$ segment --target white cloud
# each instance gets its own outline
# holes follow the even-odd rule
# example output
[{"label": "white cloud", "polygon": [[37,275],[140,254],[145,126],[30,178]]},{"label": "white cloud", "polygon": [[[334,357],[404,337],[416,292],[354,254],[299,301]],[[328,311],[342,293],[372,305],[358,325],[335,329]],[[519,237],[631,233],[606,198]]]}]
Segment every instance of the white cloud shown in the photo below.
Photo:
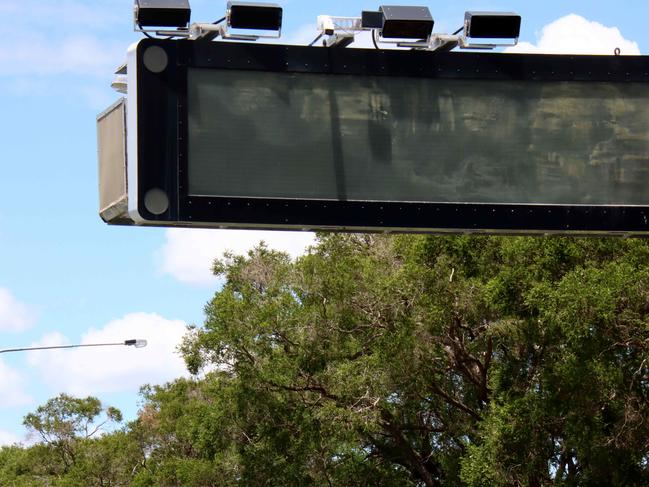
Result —
[{"label": "white cloud", "polygon": [[[0,408],[7,408],[32,403],[32,398],[26,392],[24,387],[25,381],[24,377],[17,371],[8,366],[0,359]],[[0,436],[0,445],[3,439]]]},{"label": "white cloud", "polygon": [[121,7],[114,2],[97,0],[92,2],[72,0],[3,0],[0,4],[0,13],[7,14],[16,14],[13,20],[25,22],[19,27],[32,29],[40,27],[46,27],[50,30],[59,27],[67,28],[74,27],[86,29],[109,29],[129,18],[130,12],[130,5],[122,3]]},{"label": "white cloud", "polygon": [[21,331],[30,327],[35,322],[35,313],[26,305],[18,301],[7,288],[0,288],[0,331]]},{"label": "white cloud", "polygon": [[9,446],[14,444],[21,443],[22,439],[14,433],[6,431],[0,430],[0,446]]},{"label": "white cloud", "polygon": [[11,14],[15,13],[19,11],[19,7],[17,3],[18,2],[11,2],[7,1],[4,3],[0,3],[0,13],[5,14]]},{"label": "white cloud", "polygon": [[131,14],[130,8],[124,5],[122,10],[112,1],[97,1],[89,2],[72,0],[5,0],[0,3],[0,12],[7,17],[5,41],[0,45],[0,76],[11,76],[73,74],[85,76],[109,74],[125,56],[127,46],[109,40],[117,26],[127,25]]},{"label": "white cloud", "polygon": [[220,258],[225,250],[238,254],[243,254],[263,240],[270,248],[286,252],[293,257],[303,254],[308,246],[314,243],[316,237],[310,232],[285,232],[273,231],[227,230],[178,229],[169,229],[166,233],[166,240],[159,253],[160,266],[162,271],[185,283],[213,285],[216,281],[211,272],[212,264],[215,258]]},{"label": "white cloud", "polygon": [[506,49],[506,52],[521,53],[574,54],[595,54],[612,55],[617,47],[623,55],[640,55],[640,50],[637,43],[624,38],[617,27],[608,27],[596,22],[588,20],[576,14],[569,14],[545,26],[542,30],[536,44],[521,42],[517,46]]},{"label": "white cloud", "polygon": [[0,76],[44,76],[74,74],[84,76],[104,77],[111,74],[125,56],[127,47],[111,42],[105,42],[96,37],[87,34],[81,35],[68,36],[61,38],[48,38],[30,32],[29,36],[23,34],[0,46]]},{"label": "white cloud", "polygon": [[58,97],[69,95],[87,102],[95,109],[98,105],[99,82],[107,94],[112,72],[125,60],[127,45],[115,39],[115,32],[127,32],[132,7],[124,4],[120,5],[113,0],[98,0],[91,2],[76,0],[0,0],[0,16],[5,22],[4,40],[0,47],[0,90],[20,96],[53,96]]},{"label": "white cloud", "polygon": [[[97,395],[110,392],[136,392],[144,383],[162,383],[188,374],[181,356],[176,350],[186,330],[185,322],[177,320],[168,320],[156,314],[142,313],[134,313],[109,323],[101,329],[91,329],[82,336],[80,344],[103,343],[118,343],[128,339],[147,339],[148,347],[138,348],[122,346],[82,348],[59,350],[33,351],[28,354],[28,363],[40,373],[43,382],[55,393],[65,392],[75,395]],[[67,345],[71,342],[59,332],[46,334],[35,346]]]}]

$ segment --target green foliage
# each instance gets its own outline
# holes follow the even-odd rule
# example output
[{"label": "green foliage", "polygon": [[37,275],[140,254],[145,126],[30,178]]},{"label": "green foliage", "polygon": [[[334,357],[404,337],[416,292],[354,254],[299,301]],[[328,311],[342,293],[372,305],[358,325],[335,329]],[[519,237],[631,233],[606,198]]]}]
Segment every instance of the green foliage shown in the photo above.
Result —
[{"label": "green foliage", "polygon": [[121,422],[122,414],[117,408],[103,406],[96,397],[78,398],[63,394],[51,399],[24,418],[24,424],[42,441],[29,448],[17,446],[2,449],[0,455],[0,485],[35,485],[70,486],[86,485],[91,486],[127,485],[142,456],[137,444],[130,439],[130,434],[120,431],[104,434],[107,425]]},{"label": "green foliage", "polygon": [[[596,240],[568,241],[558,239],[566,248],[559,255],[569,255],[570,265],[557,266],[557,272],[528,279],[527,290],[520,296],[534,318],[524,325],[519,324],[500,330],[499,338],[503,359],[495,361],[490,382],[494,398],[489,414],[481,424],[482,442],[472,445],[469,457],[464,460],[463,478],[471,485],[481,485],[482,472],[489,471],[494,484],[510,485],[516,482],[531,485],[555,483],[595,485],[644,485],[648,480],[649,427],[644,419],[649,412],[647,354],[649,350],[649,329],[647,317],[649,310],[649,270],[645,243],[640,241]],[[494,476],[493,465],[500,467]]]},{"label": "green foliage", "polygon": [[0,485],[14,485],[18,487],[28,486],[32,476],[31,459],[33,457],[31,450],[25,449],[18,446],[6,446],[0,448]]},{"label": "green foliage", "polygon": [[[207,305],[204,326],[190,328],[181,348],[193,378],[143,388],[140,416],[125,429],[96,438],[86,438],[84,424],[98,415],[92,401],[60,398],[25,419],[48,442],[28,449],[6,448],[0,452],[0,481],[47,477],[53,485],[122,485],[150,486],[319,485],[340,486],[649,485],[649,307],[649,243],[642,240],[602,239],[319,235],[318,244],[296,262],[261,245],[246,256],[227,256],[212,267],[226,282]],[[74,462],[62,462],[54,446],[73,438]],[[35,464],[50,466],[37,473]]]},{"label": "green foliage", "polygon": [[[215,269],[226,278],[226,285],[208,305],[205,327],[192,330],[183,347],[189,368],[196,373],[203,365],[224,367],[226,380],[253,402],[227,406],[238,413],[251,412],[270,427],[254,426],[253,445],[241,444],[240,465],[269,458],[281,451],[290,461],[271,476],[301,468],[302,474],[291,483],[355,483],[348,477],[337,478],[339,472],[361,469],[385,480],[393,473],[397,484],[456,485],[579,483],[630,484],[647,481],[647,336],[649,246],[640,240],[542,238],[325,236],[311,253],[293,264],[284,256],[261,247],[247,257],[230,258],[215,264]],[[314,437],[325,438],[316,444],[305,441]],[[295,453],[286,445],[301,445]]]},{"label": "green foliage", "polygon": [[[111,407],[103,409],[100,400],[94,397],[76,398],[63,393],[56,397],[47,401],[47,403],[37,408],[36,412],[28,414],[24,419],[24,425],[38,434],[46,443],[51,444],[66,442],[79,438],[90,438],[102,429],[100,428],[110,422],[121,422],[122,414],[118,409]],[[99,424],[95,423],[103,411],[106,417]]]}]

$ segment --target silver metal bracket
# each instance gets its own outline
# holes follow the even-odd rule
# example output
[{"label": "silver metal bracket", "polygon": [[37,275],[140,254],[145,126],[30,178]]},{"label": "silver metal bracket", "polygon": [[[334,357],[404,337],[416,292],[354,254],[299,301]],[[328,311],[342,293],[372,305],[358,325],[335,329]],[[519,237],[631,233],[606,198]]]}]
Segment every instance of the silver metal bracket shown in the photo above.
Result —
[{"label": "silver metal bracket", "polygon": [[263,38],[275,39],[281,37],[281,30],[276,31],[275,35],[258,35],[231,33],[228,28],[227,22],[225,20],[216,24],[208,23],[194,23],[190,25],[189,32],[189,39],[194,40],[212,40],[220,37],[223,39],[247,41],[254,41]]}]

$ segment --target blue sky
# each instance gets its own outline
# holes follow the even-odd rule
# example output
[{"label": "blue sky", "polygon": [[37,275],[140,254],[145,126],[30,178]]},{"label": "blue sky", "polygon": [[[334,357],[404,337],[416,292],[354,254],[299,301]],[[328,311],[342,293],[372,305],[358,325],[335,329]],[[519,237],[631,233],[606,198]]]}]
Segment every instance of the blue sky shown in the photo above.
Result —
[{"label": "blue sky", "polygon": [[[204,305],[220,285],[209,273],[210,261],[226,249],[242,252],[263,237],[271,245],[297,255],[312,240],[310,234],[295,234],[108,227],[98,217],[95,116],[120,96],[110,88],[113,70],[124,61],[127,47],[142,37],[131,29],[132,0],[0,0],[0,13],[4,34],[0,50],[0,168],[0,349],[43,344],[64,344],[144,338],[151,344],[145,349],[120,348],[0,354],[0,445],[26,439],[21,417],[59,392],[98,396],[104,403],[121,408],[129,419],[136,417],[139,385],[167,381],[186,373],[175,349],[187,323],[201,324]],[[624,54],[649,53],[649,35],[645,23],[649,13],[647,0],[610,1],[468,1],[462,2],[415,2],[430,7],[439,33],[453,31],[462,25],[464,10],[513,10],[524,16],[520,49],[529,51],[610,53],[619,46]],[[358,16],[362,10],[375,9],[380,5],[369,1],[279,1],[284,8],[284,41],[306,44],[316,36],[316,15]],[[192,0],[192,21],[212,21],[223,16],[226,1]]]}]

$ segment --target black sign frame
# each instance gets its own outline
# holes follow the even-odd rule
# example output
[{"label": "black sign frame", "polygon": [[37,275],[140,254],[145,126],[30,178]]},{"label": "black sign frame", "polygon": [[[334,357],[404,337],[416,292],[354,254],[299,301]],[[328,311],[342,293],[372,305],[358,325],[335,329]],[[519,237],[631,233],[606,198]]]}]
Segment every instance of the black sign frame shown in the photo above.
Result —
[{"label": "black sign frame", "polygon": [[[137,212],[144,225],[319,230],[457,233],[476,232],[515,234],[553,233],[579,235],[600,234],[649,235],[649,206],[621,206],[376,202],[306,200],[294,199],[191,196],[187,190],[188,146],[187,73],[189,67],[216,69],[256,70],[291,73],[310,73],[358,75],[423,77],[433,79],[449,79],[537,81],[602,81],[616,83],[639,82],[649,84],[649,56],[582,56],[410,51],[331,48],[204,41],[144,39],[136,47],[138,125],[137,129]],[[144,205],[146,192],[154,188],[163,190],[169,197],[169,208],[161,214],[151,214]],[[165,51],[168,63],[162,72],[152,72],[144,66],[144,52],[154,45]]]}]

